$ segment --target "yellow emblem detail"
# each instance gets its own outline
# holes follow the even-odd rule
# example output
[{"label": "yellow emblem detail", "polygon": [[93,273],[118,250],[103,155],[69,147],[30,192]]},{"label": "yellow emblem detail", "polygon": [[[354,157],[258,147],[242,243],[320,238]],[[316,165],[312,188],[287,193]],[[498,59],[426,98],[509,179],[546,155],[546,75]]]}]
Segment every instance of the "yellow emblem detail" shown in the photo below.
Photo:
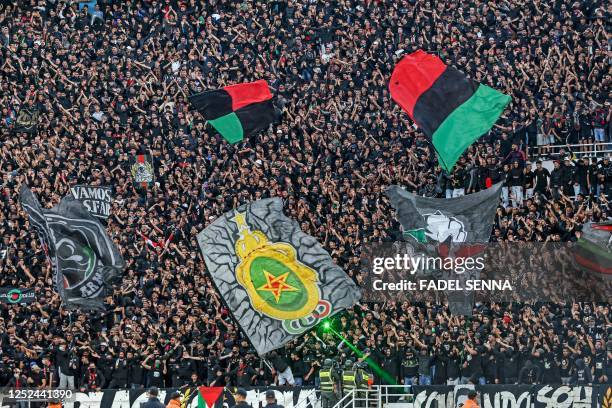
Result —
[{"label": "yellow emblem detail", "polygon": [[[314,311],[320,299],[317,283],[318,278],[316,271],[300,262],[297,258],[296,250],[292,245],[282,242],[272,243],[263,232],[258,230],[252,231],[247,223],[245,213],[237,213],[232,220],[237,226],[240,237],[235,244],[235,250],[240,262],[236,267],[236,277],[240,285],[244,287],[248,294],[252,305],[254,309],[275,319],[284,320],[300,319],[309,315]],[[253,263],[262,259],[266,259],[281,265],[286,272],[279,275],[263,269],[264,284],[255,286],[254,280],[251,275]],[[279,305],[282,295],[287,292],[305,292],[299,304],[291,305]],[[263,298],[259,292],[268,292],[272,294],[276,303]],[[291,275],[302,283],[296,286],[287,282]]]}]

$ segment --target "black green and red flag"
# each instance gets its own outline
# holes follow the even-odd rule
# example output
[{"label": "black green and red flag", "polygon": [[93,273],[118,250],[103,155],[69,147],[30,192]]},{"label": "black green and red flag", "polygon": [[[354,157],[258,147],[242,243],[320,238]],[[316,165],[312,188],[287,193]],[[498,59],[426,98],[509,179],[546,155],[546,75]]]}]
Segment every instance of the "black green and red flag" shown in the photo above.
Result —
[{"label": "black green and red flag", "polygon": [[601,223],[587,223],[583,225],[582,234],[576,245],[574,252],[574,258],[580,267],[603,277],[612,278],[612,221]]},{"label": "black green and red flag", "polygon": [[392,74],[389,87],[392,98],[403,108],[431,141],[437,153],[441,166],[450,172],[467,147],[491,129],[512,98],[492,88],[469,79],[461,71],[446,65],[437,57],[419,50],[402,59],[396,66]]},{"label": "black green and red flag", "polygon": [[237,84],[214,90],[208,91],[190,96],[190,101],[193,107],[202,114],[207,121],[230,143],[236,143],[244,139],[248,135],[265,128],[274,121],[275,111],[270,90],[265,80],[259,80],[254,82]]}]

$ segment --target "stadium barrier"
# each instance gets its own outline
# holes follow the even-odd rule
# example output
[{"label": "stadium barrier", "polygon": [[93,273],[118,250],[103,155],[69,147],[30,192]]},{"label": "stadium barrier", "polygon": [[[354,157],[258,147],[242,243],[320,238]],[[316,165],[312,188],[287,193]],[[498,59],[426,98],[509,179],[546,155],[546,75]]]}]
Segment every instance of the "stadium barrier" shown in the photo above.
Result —
[{"label": "stadium barrier", "polygon": [[480,408],[612,408],[612,384],[606,384],[587,386],[575,386],[545,385],[485,385],[429,386],[413,386],[411,392],[414,396],[413,408],[456,408],[466,401],[469,390],[475,389],[478,393],[478,401]]},{"label": "stadium barrier", "polygon": [[[480,408],[612,408],[612,384],[602,384],[590,386],[529,385],[485,385],[429,386],[412,386],[410,392],[414,401],[391,400],[387,403],[368,403],[367,407],[379,405],[377,408],[458,408],[466,400],[468,392],[474,388],[478,393],[478,400]],[[146,402],[148,397],[145,388],[136,390],[106,390],[99,392],[77,392],[74,401],[64,403],[62,408],[140,408],[142,403]],[[274,389],[278,403],[287,408],[320,408],[320,393],[312,387],[258,387],[247,389],[247,403],[254,408],[261,408],[265,406],[265,391]],[[198,392],[196,387],[180,389],[184,397],[180,408],[197,408],[205,405],[198,405]],[[218,398],[214,408],[232,407],[235,403],[233,395],[235,388],[225,388],[223,398]],[[169,397],[177,388],[160,389],[159,398],[165,405],[169,402]],[[0,400],[0,408],[10,407]],[[365,406],[358,402],[355,406]],[[377,400],[384,402],[385,397]]]},{"label": "stadium barrier", "polygon": [[[73,401],[64,402],[61,408],[140,408],[141,404],[148,400],[147,389],[105,390],[98,392],[76,392]],[[318,392],[314,387],[252,387],[247,389],[247,402],[254,408],[260,408],[266,405],[265,391],[275,390],[277,402],[287,408],[320,408],[320,402]],[[159,389],[158,399],[167,406],[172,392],[179,390],[184,397],[180,408],[198,408],[198,387],[176,389],[178,388]],[[235,403],[234,398],[235,387],[225,388],[222,398],[218,398],[214,408],[232,407]],[[10,408],[4,404],[0,400],[0,408]],[[213,408],[204,406],[201,408]]]}]

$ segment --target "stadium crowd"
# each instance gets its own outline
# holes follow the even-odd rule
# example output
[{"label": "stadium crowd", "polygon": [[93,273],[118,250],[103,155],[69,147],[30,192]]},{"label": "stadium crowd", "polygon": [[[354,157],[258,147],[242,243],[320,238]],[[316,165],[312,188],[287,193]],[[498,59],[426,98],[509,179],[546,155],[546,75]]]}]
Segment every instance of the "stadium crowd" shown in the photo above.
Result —
[{"label": "stadium crowd", "polygon": [[[399,184],[426,196],[455,197],[483,189],[488,179],[506,182],[492,235],[492,241],[574,240],[583,223],[611,218],[612,164],[609,158],[576,159],[568,147],[560,152],[558,146],[581,144],[583,152],[611,139],[609,22],[612,4],[603,1],[503,0],[498,1],[352,0],[301,1],[159,0],[73,2],[62,0],[0,1],[0,175],[0,287],[35,287],[36,301],[27,305],[0,304],[0,386],[71,386],[86,390],[145,386],[315,384],[320,363],[328,356],[341,363],[353,355],[350,349],[329,334],[312,332],[269,357],[270,367],[255,355],[214,290],[197,245],[196,234],[220,215],[241,203],[273,195],[284,198],[286,215],[299,220],[304,231],[318,238],[338,263],[358,282],[359,247],[364,243],[395,240],[402,236],[383,192],[386,185]],[[360,305],[334,321],[337,329],[401,383],[532,383],[609,382],[612,351],[610,304],[477,304],[472,317],[452,316],[445,305],[390,302]],[[105,314],[65,310],[52,287],[52,270],[18,200],[19,185],[26,180],[45,206],[53,206],[76,184],[111,185],[115,202],[106,228],[128,263],[124,278],[109,298]],[[387,82],[393,67],[403,54],[420,48],[436,54],[471,77],[512,96],[512,102],[494,129],[469,148],[451,175],[442,172],[424,135],[389,97]],[[224,142],[187,103],[189,94],[254,79],[268,80],[282,118],[265,132],[232,146]],[[144,193],[133,186],[128,158],[150,152],[155,166],[156,184]],[[36,131],[20,133],[17,120],[22,109],[38,112]],[[535,154],[555,160],[553,172],[544,169]]]}]

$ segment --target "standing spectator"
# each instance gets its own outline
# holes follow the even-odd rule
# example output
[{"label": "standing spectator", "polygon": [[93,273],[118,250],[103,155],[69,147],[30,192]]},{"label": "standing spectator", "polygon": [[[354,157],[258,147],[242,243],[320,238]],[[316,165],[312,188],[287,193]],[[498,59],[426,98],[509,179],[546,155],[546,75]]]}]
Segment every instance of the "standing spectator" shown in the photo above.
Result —
[{"label": "standing spectator", "polygon": [[128,362],[125,355],[124,351],[120,351],[118,356],[115,360],[113,364],[112,378],[108,386],[111,389],[121,389],[127,387],[129,370]]},{"label": "standing spectator", "polygon": [[166,408],[180,408],[181,406],[181,393],[178,391],[174,391],[170,396],[170,400],[168,404],[167,403]]},{"label": "standing spectator", "polygon": [[534,172],[534,176],[535,180],[534,185],[534,193],[537,193],[543,196],[548,196],[549,188],[550,190],[549,184],[549,180],[551,176],[550,172],[542,166],[542,161],[537,159],[536,164],[536,168]]},{"label": "standing spectator", "polygon": [[275,396],[275,392],[272,390],[268,390],[265,395],[266,397],[266,404],[263,408],[284,408],[284,406],[277,403],[276,397]]},{"label": "standing spectator", "polygon": [[536,175],[532,169],[532,164],[529,162],[527,162],[523,174],[524,172],[525,198],[529,200],[533,197],[533,195],[535,188]]},{"label": "standing spectator", "polygon": [[287,385],[291,386],[295,385],[295,381],[290,367],[284,357],[281,356],[277,351],[273,351],[270,355],[272,365],[274,369],[273,374],[277,375],[276,376],[276,383],[280,386]]},{"label": "standing spectator", "polygon": [[540,383],[541,373],[541,369],[538,365],[533,364],[531,360],[526,360],[525,364],[519,373],[518,382],[520,384],[536,384]]},{"label": "standing spectator", "polygon": [[151,387],[148,391],[148,399],[142,406],[142,408],[165,408],[158,398],[159,390],[155,387]]},{"label": "standing spectator", "polygon": [[73,349],[67,349],[66,344],[60,344],[57,348],[55,354],[55,358],[58,363],[59,381],[59,388],[75,389],[75,381],[74,377],[77,370],[78,360],[72,350]]},{"label": "standing spectator", "polygon": [[525,184],[525,177],[523,169],[519,167],[519,161],[515,160],[512,165],[508,173],[509,180],[508,181],[508,186],[510,190],[510,195],[512,202],[512,207],[517,208],[521,206],[523,201],[523,188]]},{"label": "standing spectator", "polygon": [[97,369],[94,363],[90,363],[88,366],[86,371],[84,372],[80,382],[81,386],[80,385],[81,392],[93,391],[97,391],[101,390],[101,386],[105,383],[105,379],[101,371]]},{"label": "standing spectator", "polygon": [[238,388],[235,394],[235,398],[236,404],[231,408],[249,408],[250,406],[246,401],[247,394],[246,390],[242,388]]},{"label": "standing spectator", "polygon": [[591,368],[587,366],[582,358],[578,358],[575,362],[575,367],[570,383],[572,385],[587,385],[592,384],[593,380],[592,374],[591,372]]}]

